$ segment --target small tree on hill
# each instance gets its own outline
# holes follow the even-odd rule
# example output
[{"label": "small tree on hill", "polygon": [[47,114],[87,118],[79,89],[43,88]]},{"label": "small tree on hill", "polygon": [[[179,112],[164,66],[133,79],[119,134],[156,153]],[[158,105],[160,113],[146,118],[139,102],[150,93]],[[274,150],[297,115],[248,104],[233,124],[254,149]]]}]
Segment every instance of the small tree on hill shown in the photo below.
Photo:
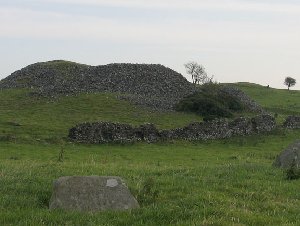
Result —
[{"label": "small tree on hill", "polygon": [[296,83],[296,79],[295,79],[291,77],[286,77],[284,83],[287,87],[288,85],[288,91],[289,89],[289,88],[295,85]]},{"label": "small tree on hill", "polygon": [[212,82],[213,76],[211,77],[208,76],[206,72],[204,67],[196,62],[191,62],[193,61],[189,62],[184,65],[188,74],[192,76],[192,80],[194,84],[202,84]]}]

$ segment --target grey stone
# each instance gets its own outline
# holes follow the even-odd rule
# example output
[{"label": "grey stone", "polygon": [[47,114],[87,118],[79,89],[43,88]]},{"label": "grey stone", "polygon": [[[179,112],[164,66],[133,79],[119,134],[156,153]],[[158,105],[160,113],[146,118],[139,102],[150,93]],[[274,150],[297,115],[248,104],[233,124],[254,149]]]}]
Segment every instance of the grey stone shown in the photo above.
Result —
[{"label": "grey stone", "polygon": [[75,211],[85,211],[92,212],[108,210],[127,210],[140,207],[138,203],[126,186],[124,182],[120,177],[80,176],[66,176],[58,179],[54,182],[52,195],[49,206],[50,209],[59,209]]},{"label": "grey stone", "polygon": [[296,142],[290,145],[283,151],[278,155],[274,163],[273,164],[274,166],[282,168],[288,168],[294,165],[295,166],[299,168],[300,166],[300,140],[297,140]]}]

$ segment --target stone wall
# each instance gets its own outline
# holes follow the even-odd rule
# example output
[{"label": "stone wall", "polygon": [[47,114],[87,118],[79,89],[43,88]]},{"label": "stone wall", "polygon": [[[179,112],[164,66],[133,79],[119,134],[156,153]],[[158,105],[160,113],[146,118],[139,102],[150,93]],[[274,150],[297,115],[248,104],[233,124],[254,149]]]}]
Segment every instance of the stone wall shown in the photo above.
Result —
[{"label": "stone wall", "polygon": [[283,124],[283,127],[291,129],[299,129],[300,127],[300,116],[296,116],[294,115],[292,116],[288,116]]},{"label": "stone wall", "polygon": [[275,119],[269,115],[260,115],[252,118],[238,118],[232,121],[229,121],[225,119],[220,119],[208,122],[200,122],[192,123],[182,128],[160,131],[152,124],[145,124],[138,127],[133,127],[127,124],[112,123],[106,122],[86,123],[80,124],[70,129],[69,134],[70,139],[77,142],[88,143],[129,143],[138,141],[155,142],[163,140],[175,139],[194,140],[199,140],[222,139],[237,136],[243,136],[273,131],[276,126]]}]

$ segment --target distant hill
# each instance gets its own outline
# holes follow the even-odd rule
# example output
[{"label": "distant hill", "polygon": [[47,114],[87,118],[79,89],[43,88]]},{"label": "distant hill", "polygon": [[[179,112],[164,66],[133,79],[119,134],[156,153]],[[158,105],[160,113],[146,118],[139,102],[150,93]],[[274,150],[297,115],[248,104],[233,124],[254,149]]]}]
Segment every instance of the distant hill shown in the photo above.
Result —
[{"label": "distant hill", "polygon": [[0,89],[19,88],[30,88],[35,94],[46,96],[52,96],[73,94],[82,93],[109,92],[113,92],[127,95],[123,97],[137,103],[156,108],[171,109],[176,102],[182,98],[194,92],[194,86],[189,82],[180,74],[171,69],[159,64],[112,64],[97,66],[92,66],[59,60],[40,63],[35,63],[13,73],[6,78],[0,81]]}]

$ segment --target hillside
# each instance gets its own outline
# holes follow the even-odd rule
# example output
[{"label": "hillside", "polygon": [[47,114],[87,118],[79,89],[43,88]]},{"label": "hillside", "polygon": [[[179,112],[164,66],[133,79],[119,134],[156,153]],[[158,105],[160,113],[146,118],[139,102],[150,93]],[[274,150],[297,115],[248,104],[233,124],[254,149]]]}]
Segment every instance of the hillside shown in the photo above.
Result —
[{"label": "hillside", "polygon": [[[31,95],[32,89],[0,89],[0,193],[0,225],[131,225],[181,225],[300,225],[299,208],[300,202],[299,191],[300,181],[286,180],[285,172],[272,166],[275,156],[289,144],[300,137],[300,130],[279,130],[272,133],[221,140],[196,142],[174,141],[153,144],[141,143],[122,145],[113,144],[101,145],[85,145],[73,143],[63,139],[71,126],[84,121],[116,121],[137,125],[147,122],[152,122],[160,128],[173,128],[185,125],[192,121],[201,121],[202,118],[194,114],[170,112],[155,112],[143,107],[132,105],[128,101],[118,99],[116,93],[84,93],[53,98]],[[60,211],[49,211],[48,206],[52,190],[53,180],[66,175],[117,175],[124,179],[134,196],[138,198],[141,208],[128,212],[114,212],[84,213]],[[278,118],[282,118],[292,111],[296,114],[300,114],[299,103],[300,91],[289,92],[284,90],[267,90],[262,86],[247,84],[233,84],[242,89],[257,101],[264,107],[278,114]],[[276,97],[282,103],[276,103]]]},{"label": "hillside", "polygon": [[129,123],[133,125],[138,125],[148,122],[153,123],[161,129],[168,129],[183,126],[192,121],[198,121],[203,119],[195,114],[187,114],[175,112],[161,112],[151,111],[147,108],[136,106],[125,100],[119,100],[116,94],[111,93],[79,94],[75,96],[62,96],[56,99],[48,98],[39,98],[30,94],[30,90],[22,89],[5,89],[0,92],[0,140],[25,140],[30,142],[37,140],[57,140],[67,136],[69,128],[79,123],[87,121],[108,121],[124,123]]},{"label": "hillside", "polygon": [[[29,141],[39,139],[45,140],[52,139],[56,140],[67,136],[69,129],[75,125],[82,122],[105,121],[128,123],[134,125],[139,125],[145,123],[153,123],[160,129],[170,129],[187,125],[191,122],[202,121],[202,117],[192,114],[176,112],[163,112],[151,111],[147,108],[130,104],[127,100],[120,100],[117,93],[97,93],[79,94],[75,96],[63,96],[54,99],[50,98],[41,98],[30,94],[31,90],[25,89],[5,89],[0,92],[0,139],[17,139]],[[277,118],[279,123],[290,114],[300,114],[299,100],[300,96],[300,91],[289,92],[285,90],[267,89],[265,87],[254,85],[231,84],[237,86],[246,92],[265,108],[274,114],[278,114]],[[273,96],[277,97],[278,101],[274,100]]]},{"label": "hillside", "polygon": [[269,88],[260,85],[248,83],[235,83],[231,85],[236,87],[240,89],[250,96],[254,100],[268,111],[278,115],[279,120],[281,120],[288,115],[300,115],[300,91],[294,90],[281,89]]},{"label": "hillside", "polygon": [[158,64],[112,64],[97,66],[89,66],[66,61],[58,61],[60,60],[40,63],[35,63],[13,73],[0,82],[0,89],[15,88],[27,88],[32,89],[34,93],[44,96],[53,96],[75,94],[82,93],[111,92],[123,94],[127,94],[123,98],[139,104],[149,106],[156,109],[172,109],[174,104],[183,97],[192,93],[195,87],[190,83],[180,74],[170,69]]}]

